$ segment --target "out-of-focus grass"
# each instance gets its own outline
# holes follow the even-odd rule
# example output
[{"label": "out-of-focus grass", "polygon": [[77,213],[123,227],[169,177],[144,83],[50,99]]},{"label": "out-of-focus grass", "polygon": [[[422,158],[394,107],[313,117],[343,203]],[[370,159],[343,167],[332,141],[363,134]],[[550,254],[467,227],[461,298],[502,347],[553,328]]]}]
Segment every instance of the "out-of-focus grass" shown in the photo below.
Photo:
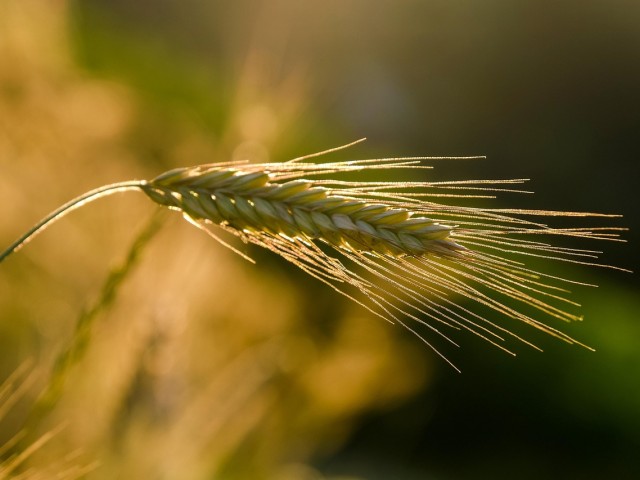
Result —
[{"label": "out-of-focus grass", "polygon": [[[176,218],[150,243],[137,269],[130,273],[115,301],[96,316],[85,356],[68,371],[57,407],[28,433],[32,439],[63,422],[68,426],[29,463],[36,468],[78,447],[100,464],[87,478],[319,478],[318,470],[367,478],[424,478],[426,471],[448,478],[512,478],[514,472],[533,478],[558,474],[597,478],[613,472],[620,478],[633,472],[640,410],[638,394],[637,291],[600,275],[583,279],[604,285],[598,290],[582,292],[586,322],[568,327],[576,337],[597,348],[595,354],[543,339],[544,354],[523,350],[515,360],[471,340],[457,356],[465,372],[461,377],[432,365],[429,351],[397,329],[377,321],[276,259],[256,251],[258,267],[246,264]],[[362,16],[356,1],[338,9],[337,23],[319,2],[312,11],[322,12],[315,27],[329,47],[300,65],[279,62],[291,46],[274,52],[260,43],[269,18],[286,9],[287,2],[255,21],[255,32],[229,24],[211,39],[230,33],[255,45],[241,56],[225,42],[194,52],[156,25],[117,14],[127,2],[79,2],[75,4],[42,0],[3,0],[0,6],[0,201],[3,206],[0,239],[5,246],[48,211],[89,188],[119,180],[150,177],[170,167],[233,159],[282,160],[385,129],[390,136],[405,133],[409,143],[376,154],[491,154],[492,158],[466,177],[485,176],[503,153],[513,169],[494,176],[545,175],[560,183],[564,169],[575,170],[575,162],[546,173],[528,144],[516,144],[516,131],[502,132],[513,117],[525,116],[550,93],[558,110],[553,85],[544,85],[509,111],[509,89],[528,92],[517,80],[532,68],[523,56],[513,77],[493,80],[495,70],[513,71],[510,61],[501,67],[500,52],[517,57],[517,49],[496,35],[488,69],[478,57],[464,58],[464,42],[483,39],[482,31],[505,23],[479,24],[462,37],[446,38],[446,21],[457,14],[444,8],[428,22],[437,26],[421,45],[422,6],[415,2]],[[101,201],[66,218],[0,267],[0,371],[4,379],[26,357],[34,357],[46,372],[72,342],[78,313],[97,298],[110,269],[126,257],[130,243],[154,209],[141,195],[130,194]],[[405,81],[390,74],[357,38],[368,21],[383,28],[369,36],[398,69],[414,65]],[[29,413],[31,397],[0,424],[0,444],[10,438]],[[544,198],[548,206],[582,208],[583,191]],[[350,101],[336,101],[316,83],[331,80],[344,87]],[[576,125],[562,156],[588,146]],[[494,134],[505,148],[486,152],[475,139]],[[447,81],[468,60],[482,78],[460,75],[458,84]],[[539,130],[529,140],[549,128],[543,113],[533,109]],[[573,123],[558,113],[553,116],[554,133]],[[425,71],[434,71],[421,91],[402,91],[420,84]],[[293,28],[291,43],[313,44],[313,34],[299,40]],[[506,114],[483,110],[494,104],[496,94]],[[32,398],[48,383],[46,374],[31,390]],[[414,151],[416,138],[424,138],[429,150]],[[510,23],[498,29],[524,40]],[[408,16],[413,21],[403,28],[392,23]],[[455,137],[455,151],[441,150]],[[330,110],[342,115],[326,123]],[[127,8],[150,8],[142,1]],[[436,55],[422,62],[422,51]]]},{"label": "out-of-focus grass", "polygon": [[[140,119],[131,131],[130,146],[144,159],[159,162],[162,168],[175,163],[176,159],[169,160],[169,152],[177,150],[181,156],[177,160],[187,165],[208,162],[207,157],[259,161],[288,157],[297,135],[314,117],[307,109],[305,65],[283,66],[273,53],[256,42],[255,48],[234,62],[224,63],[225,56],[213,46],[209,56],[183,49],[161,36],[155,35],[134,21],[124,21],[98,1],[73,9],[74,57],[92,73],[126,82],[133,87],[141,100]],[[208,145],[200,150],[194,136],[195,131],[206,137]],[[195,145],[184,146],[186,139],[191,139]],[[319,137],[321,132],[317,131],[309,140]]]}]

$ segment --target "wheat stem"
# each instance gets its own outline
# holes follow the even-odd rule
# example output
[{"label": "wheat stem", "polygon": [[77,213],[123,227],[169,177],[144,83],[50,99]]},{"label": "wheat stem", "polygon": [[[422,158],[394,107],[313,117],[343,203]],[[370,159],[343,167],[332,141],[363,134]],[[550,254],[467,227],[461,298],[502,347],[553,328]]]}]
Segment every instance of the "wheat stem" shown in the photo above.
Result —
[{"label": "wheat stem", "polygon": [[147,183],[144,181],[126,181],[112,184],[100,187],[85,193],[71,200],[52,212],[31,228],[4,251],[0,255],[0,262],[13,253],[17,251],[23,246],[34,238],[38,234],[48,227],[51,223],[60,219],[72,211],[88,203],[98,199],[116,193],[141,188]]}]

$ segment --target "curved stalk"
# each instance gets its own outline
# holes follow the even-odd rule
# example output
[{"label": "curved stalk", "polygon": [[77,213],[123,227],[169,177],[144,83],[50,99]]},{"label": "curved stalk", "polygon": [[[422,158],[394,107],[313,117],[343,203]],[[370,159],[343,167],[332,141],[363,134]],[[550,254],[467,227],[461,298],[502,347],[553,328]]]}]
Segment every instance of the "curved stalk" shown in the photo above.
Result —
[{"label": "curved stalk", "polygon": [[36,224],[0,254],[0,262],[10,255],[18,250],[51,224],[69,213],[87,203],[112,194],[124,191],[143,188],[147,181],[126,181],[103,186],[85,193],[77,197],[66,203],[51,213]]}]

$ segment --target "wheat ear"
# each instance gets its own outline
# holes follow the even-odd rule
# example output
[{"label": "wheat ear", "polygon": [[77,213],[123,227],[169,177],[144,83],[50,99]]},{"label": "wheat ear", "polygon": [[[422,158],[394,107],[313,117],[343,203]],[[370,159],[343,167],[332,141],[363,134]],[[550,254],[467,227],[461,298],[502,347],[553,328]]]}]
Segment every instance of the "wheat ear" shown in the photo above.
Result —
[{"label": "wheat ear", "polygon": [[[596,263],[597,251],[556,246],[545,239],[563,237],[621,241],[618,237],[622,228],[552,228],[535,217],[618,217],[593,213],[475,208],[444,204],[441,199],[492,198],[495,192],[515,191],[512,185],[523,183],[525,179],[436,182],[358,182],[338,179],[351,172],[425,169],[422,158],[375,159],[313,164],[307,156],[283,163],[255,164],[233,162],[174,169],[148,181],[125,182],[89,192],[52,213],[0,255],[0,262],[58,217],[90,200],[123,190],[141,189],[154,202],[182,213],[186,219],[250,261],[249,257],[224,241],[208,227],[213,224],[234,235],[277,254],[385,320],[403,325],[439,353],[407,320],[413,320],[456,345],[442,329],[467,330],[512,354],[503,344],[509,336],[538,348],[478,311],[491,311],[509,319],[520,321],[569,343],[580,343],[536,317],[541,314],[567,322],[581,318],[568,310],[579,305],[566,297],[568,284],[585,284],[532,270],[521,259],[528,257],[615,268]],[[464,297],[478,304],[478,309],[464,307],[457,297]],[[505,299],[515,300],[519,307],[515,307]]]}]

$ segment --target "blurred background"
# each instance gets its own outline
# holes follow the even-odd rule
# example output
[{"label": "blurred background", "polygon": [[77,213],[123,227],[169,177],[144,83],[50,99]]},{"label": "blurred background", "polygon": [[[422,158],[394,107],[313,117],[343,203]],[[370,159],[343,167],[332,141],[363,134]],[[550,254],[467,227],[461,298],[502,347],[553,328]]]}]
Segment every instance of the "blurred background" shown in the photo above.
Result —
[{"label": "blurred background", "polygon": [[[56,437],[28,457],[14,473],[29,471],[37,478],[78,477],[69,466],[88,467],[87,479],[311,479],[640,478],[640,295],[638,275],[555,265],[551,272],[601,285],[598,289],[575,288],[586,321],[573,325],[554,325],[596,349],[596,353],[528,333],[546,352],[518,349],[514,359],[471,337],[458,336],[463,348],[444,352],[464,371],[459,375],[403,329],[386,324],[270,254],[248,248],[258,265],[250,265],[169,212],[161,217],[143,195],[130,193],[98,201],[68,216],[0,265],[0,381],[30,360],[22,377],[0,390],[0,468],[58,425]],[[487,160],[438,162],[429,179],[530,178],[534,196],[504,195],[490,205],[620,213],[625,216],[602,224],[627,226],[629,244],[602,244],[604,262],[638,270],[640,78],[640,3],[631,0],[542,2],[532,1],[262,1],[208,2],[197,0],[0,0],[0,243],[3,249],[46,213],[82,192],[110,182],[151,177],[170,168],[236,159],[281,161],[368,137],[367,142],[331,158],[361,158],[410,155],[487,155]]]}]

